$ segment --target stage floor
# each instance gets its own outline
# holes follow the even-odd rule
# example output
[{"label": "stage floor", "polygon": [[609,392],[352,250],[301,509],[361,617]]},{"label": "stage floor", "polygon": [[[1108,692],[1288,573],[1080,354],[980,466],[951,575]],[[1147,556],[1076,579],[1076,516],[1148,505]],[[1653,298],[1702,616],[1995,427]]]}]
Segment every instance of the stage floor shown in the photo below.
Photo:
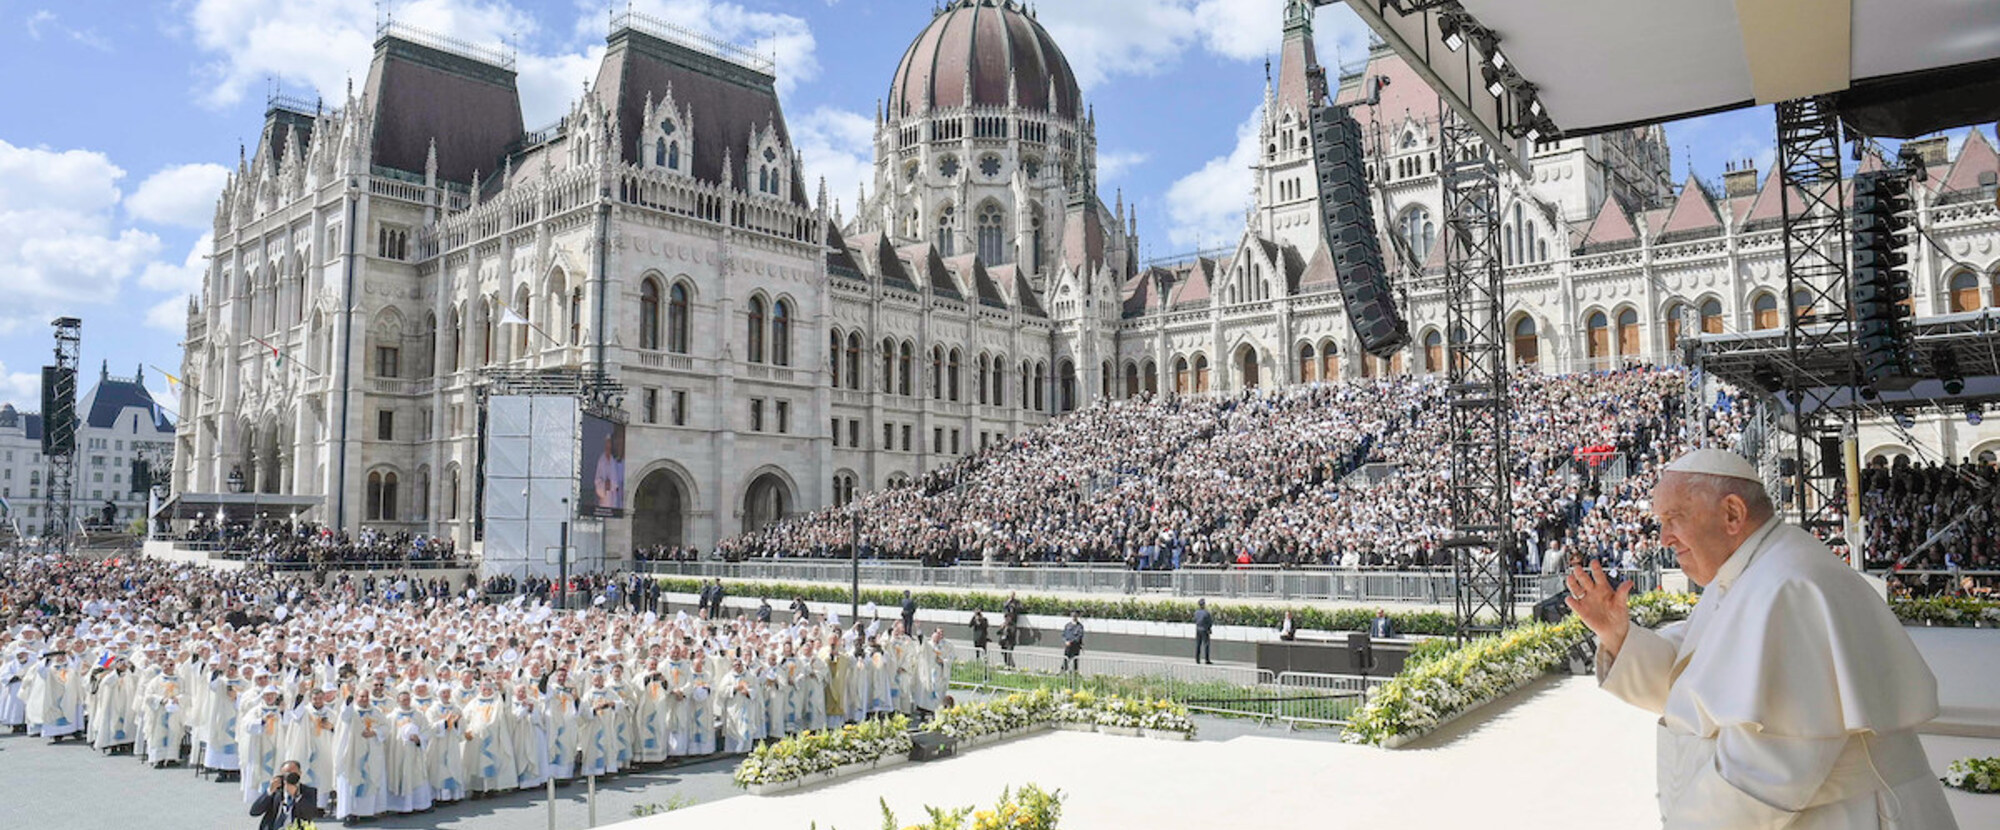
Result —
[{"label": "stage floor", "polygon": [[[811,826],[857,830],[881,826],[880,797],[896,812],[901,826],[922,818],[921,806],[990,805],[1004,786],[1033,782],[1065,792],[1064,827],[1092,830],[1100,828],[1336,827],[1585,829],[1658,827],[1653,778],[1653,718],[1598,691],[1588,678],[1547,678],[1412,747],[1393,751],[1257,732],[1221,740],[1183,743],[1057,731],[981,749],[941,762],[911,765],[814,789],[774,796],[733,798],[619,825],[622,830],[672,830],[726,826],[803,830]],[[2000,797],[1951,793],[1961,827],[2000,827]],[[1926,736],[1937,767],[1973,752],[2000,753],[2000,741]]]}]

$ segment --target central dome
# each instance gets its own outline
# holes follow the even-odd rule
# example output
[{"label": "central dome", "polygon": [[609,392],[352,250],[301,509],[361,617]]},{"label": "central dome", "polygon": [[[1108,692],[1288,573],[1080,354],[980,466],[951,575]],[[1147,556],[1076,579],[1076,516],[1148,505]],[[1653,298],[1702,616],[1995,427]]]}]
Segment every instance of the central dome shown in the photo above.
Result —
[{"label": "central dome", "polygon": [[[1010,82],[1021,110],[1049,112],[1063,119],[1075,121],[1081,94],[1071,68],[1049,33],[1015,0],[956,0],[939,12],[908,49],[895,74],[890,93],[891,118],[902,118],[932,109],[953,109],[965,106],[1006,107],[1010,99]],[[965,100],[968,87],[972,101]]]}]

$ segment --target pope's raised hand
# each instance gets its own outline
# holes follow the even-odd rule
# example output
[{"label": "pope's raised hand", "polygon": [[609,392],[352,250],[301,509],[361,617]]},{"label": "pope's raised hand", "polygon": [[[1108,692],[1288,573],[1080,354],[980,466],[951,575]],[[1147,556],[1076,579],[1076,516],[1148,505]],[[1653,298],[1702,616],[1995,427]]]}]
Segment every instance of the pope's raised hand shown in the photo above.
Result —
[{"label": "pope's raised hand", "polygon": [[1567,606],[1596,634],[1600,644],[1608,656],[1615,658],[1630,628],[1629,596],[1634,584],[1628,580],[1614,587],[1599,563],[1592,561],[1587,569],[1573,566],[1565,580],[1570,596],[1565,599]]}]

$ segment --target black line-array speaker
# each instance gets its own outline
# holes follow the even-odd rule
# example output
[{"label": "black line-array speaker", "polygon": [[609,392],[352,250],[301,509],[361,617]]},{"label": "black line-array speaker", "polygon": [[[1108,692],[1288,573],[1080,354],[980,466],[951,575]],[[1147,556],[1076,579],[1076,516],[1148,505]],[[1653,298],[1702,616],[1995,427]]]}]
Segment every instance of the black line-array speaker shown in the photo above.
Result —
[{"label": "black line-array speaker", "polygon": [[42,413],[43,417],[42,450],[44,455],[73,453],[75,449],[75,369],[45,365],[42,369]]},{"label": "black line-array speaker", "polygon": [[1383,260],[1369,199],[1360,125],[1342,106],[1326,105],[1315,108],[1312,116],[1316,167],[1325,241],[1336,268],[1347,314],[1363,349],[1376,357],[1387,358],[1409,345],[1411,339],[1406,321],[1401,317]]}]

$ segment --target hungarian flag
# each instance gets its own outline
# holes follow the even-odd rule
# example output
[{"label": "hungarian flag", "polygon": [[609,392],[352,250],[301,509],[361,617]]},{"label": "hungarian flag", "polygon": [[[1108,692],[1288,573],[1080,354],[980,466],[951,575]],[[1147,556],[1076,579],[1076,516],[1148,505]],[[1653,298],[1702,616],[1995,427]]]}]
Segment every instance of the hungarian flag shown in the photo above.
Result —
[{"label": "hungarian flag", "polygon": [[252,338],[257,342],[270,350],[274,361],[274,368],[282,369],[284,361],[283,353],[279,348],[260,338],[252,334]]}]

